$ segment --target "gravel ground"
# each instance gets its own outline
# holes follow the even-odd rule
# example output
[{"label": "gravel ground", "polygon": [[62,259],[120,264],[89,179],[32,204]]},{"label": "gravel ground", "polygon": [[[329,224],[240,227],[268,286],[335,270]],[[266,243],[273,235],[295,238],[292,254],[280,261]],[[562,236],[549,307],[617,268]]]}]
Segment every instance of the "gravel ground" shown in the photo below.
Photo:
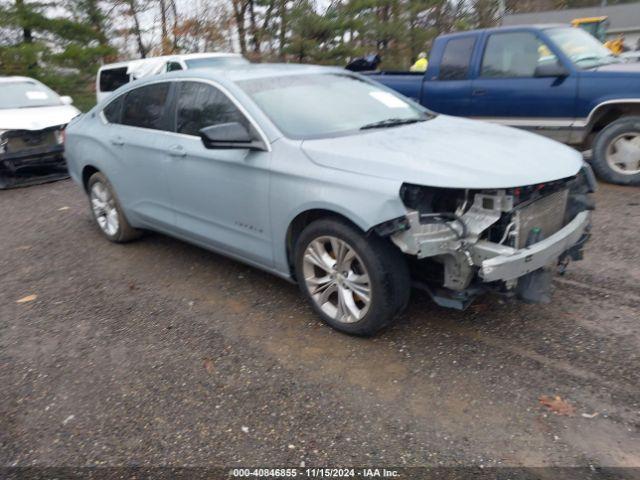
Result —
[{"label": "gravel ground", "polygon": [[[294,285],[220,256],[155,233],[129,245],[113,245],[104,240],[91,222],[84,193],[68,180],[51,184],[0,192],[0,459],[1,465],[162,465],[217,466],[381,465],[640,466],[640,246],[640,189],[601,185],[592,241],[583,262],[572,264],[566,276],[557,280],[554,301],[549,305],[526,305],[485,296],[464,313],[437,308],[425,295],[415,292],[409,309],[395,327],[374,339],[351,338],[323,326],[302,300]],[[560,396],[576,409],[572,416],[557,415],[539,403],[540,395]],[[38,295],[32,302],[16,303],[28,295]]]}]

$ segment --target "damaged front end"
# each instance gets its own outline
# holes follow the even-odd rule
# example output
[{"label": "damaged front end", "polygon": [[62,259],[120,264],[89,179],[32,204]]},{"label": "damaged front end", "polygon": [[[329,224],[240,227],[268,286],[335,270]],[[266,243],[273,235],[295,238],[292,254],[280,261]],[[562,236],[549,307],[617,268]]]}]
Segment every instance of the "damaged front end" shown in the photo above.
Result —
[{"label": "damaged front end", "polygon": [[0,130],[0,189],[22,186],[51,181],[69,177],[63,154],[64,131],[62,125],[40,130]]},{"label": "damaged front end", "polygon": [[479,294],[490,290],[518,297],[527,302],[549,302],[552,271],[559,268],[563,271],[568,261],[581,259],[583,245],[589,239],[590,223],[590,211],[595,207],[590,195],[595,189],[595,180],[589,166],[585,164],[581,171],[574,177],[546,183],[506,189],[484,190],[446,189],[403,184],[400,194],[407,211],[406,218],[380,226],[377,230],[379,234],[386,234],[411,260],[414,283],[429,292],[437,303],[444,306],[463,309]]}]

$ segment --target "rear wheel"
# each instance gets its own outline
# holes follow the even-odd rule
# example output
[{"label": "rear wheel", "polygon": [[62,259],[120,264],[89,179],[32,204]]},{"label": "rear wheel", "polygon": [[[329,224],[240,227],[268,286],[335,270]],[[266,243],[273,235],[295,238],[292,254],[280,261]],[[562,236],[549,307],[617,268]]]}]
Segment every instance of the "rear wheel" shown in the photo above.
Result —
[{"label": "rear wheel", "polygon": [[295,252],[296,275],[302,292],[322,319],[332,327],[343,332],[356,335],[372,335],[390,324],[394,318],[407,304],[410,292],[410,281],[406,261],[398,249],[383,239],[373,235],[367,237],[348,223],[332,219],[315,221],[305,228],[296,243]]},{"label": "rear wheel", "polygon": [[128,242],[137,238],[141,235],[140,231],[130,226],[123,212],[119,202],[110,183],[102,173],[98,172],[92,175],[87,184],[89,196],[91,212],[94,219],[103,234],[111,241],[118,243]]},{"label": "rear wheel", "polygon": [[600,177],[608,182],[624,185],[640,185],[640,117],[623,117],[610,124],[597,135],[593,145],[593,156],[591,163]]}]

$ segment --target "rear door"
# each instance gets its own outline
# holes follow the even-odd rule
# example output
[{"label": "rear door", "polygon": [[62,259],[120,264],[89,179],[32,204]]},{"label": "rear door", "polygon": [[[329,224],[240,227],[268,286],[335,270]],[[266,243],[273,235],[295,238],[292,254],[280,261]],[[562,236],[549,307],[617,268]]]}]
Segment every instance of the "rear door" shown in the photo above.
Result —
[{"label": "rear door", "polygon": [[122,110],[121,125],[110,133],[109,141],[114,149],[121,150],[122,167],[118,173],[118,186],[122,187],[128,209],[144,222],[162,228],[172,228],[175,224],[175,216],[170,196],[168,192],[167,169],[170,159],[167,153],[174,136],[172,132],[172,82],[157,82],[133,89],[124,95]]},{"label": "rear door", "polygon": [[206,149],[199,136],[199,130],[205,127],[232,122],[239,122],[249,129],[254,127],[236,103],[220,89],[208,82],[190,81],[176,82],[176,104],[175,129],[179,135],[175,135],[169,149],[171,159],[168,165],[169,186],[177,214],[177,225],[182,234],[198,242],[253,261],[265,266],[272,266],[273,260],[269,214],[269,170],[271,153],[244,149]]},{"label": "rear door", "polygon": [[435,112],[452,115],[463,116],[469,116],[471,97],[471,91],[470,66],[477,35],[471,34],[470,35],[458,36],[443,40],[444,44],[441,59],[431,59],[435,67],[430,66],[425,74],[425,83],[422,92],[421,103]]},{"label": "rear door", "polygon": [[548,45],[532,31],[493,32],[487,36],[477,77],[473,80],[471,116],[510,125],[538,130],[562,140],[568,135],[573,119],[577,89],[576,76],[541,76],[544,67],[554,64],[561,65],[559,59]]}]

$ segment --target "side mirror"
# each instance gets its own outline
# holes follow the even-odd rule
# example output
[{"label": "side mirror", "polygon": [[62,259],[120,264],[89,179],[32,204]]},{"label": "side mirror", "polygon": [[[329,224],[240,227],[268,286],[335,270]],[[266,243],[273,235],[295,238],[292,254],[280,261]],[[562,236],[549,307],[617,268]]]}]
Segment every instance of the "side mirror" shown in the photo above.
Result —
[{"label": "side mirror", "polygon": [[535,71],[535,77],[566,77],[569,75],[569,71],[559,62],[553,62],[551,63],[543,64],[538,66]]},{"label": "side mirror", "polygon": [[204,146],[209,149],[237,149],[266,150],[262,141],[256,139],[245,126],[237,122],[232,122],[228,123],[216,125],[203,128],[199,132]]},{"label": "side mirror", "polygon": [[73,104],[73,100],[72,97],[68,96],[61,96],[60,99],[63,105],[71,105]]}]

